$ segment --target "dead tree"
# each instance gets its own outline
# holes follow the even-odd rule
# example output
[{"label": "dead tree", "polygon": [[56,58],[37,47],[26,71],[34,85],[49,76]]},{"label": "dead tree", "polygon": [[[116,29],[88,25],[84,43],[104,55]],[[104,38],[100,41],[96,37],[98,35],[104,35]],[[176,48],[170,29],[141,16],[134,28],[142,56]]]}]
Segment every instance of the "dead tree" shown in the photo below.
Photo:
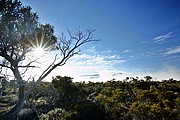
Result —
[{"label": "dead tree", "polygon": [[[32,12],[30,7],[24,7],[20,1],[16,0],[4,0],[0,2],[1,6],[0,7],[0,54],[1,60],[0,58],[1,74],[4,69],[7,69],[11,71],[15,80],[16,80],[19,88],[18,95],[18,101],[14,107],[0,118],[3,120],[7,120],[12,119],[12,117],[16,115],[23,107],[25,100],[27,100],[29,96],[32,92],[35,86],[41,81],[55,69],[60,66],[62,66],[72,57],[80,52],[79,49],[82,45],[89,42],[98,41],[93,37],[94,29],[88,29],[82,32],[79,28],[74,32],[68,30],[68,38],[63,34],[58,39],[54,34],[54,27],[48,24],[44,25],[39,23],[37,14]],[[48,48],[48,50],[57,50],[54,60],[43,72],[37,79],[33,78],[28,78],[33,81],[32,86],[25,91],[26,81],[23,77],[26,72],[29,68],[33,69],[37,66],[33,65],[33,63],[38,61],[38,59],[33,60],[28,63],[24,64],[23,61],[26,61],[27,55],[30,52],[35,48],[33,47],[37,47],[40,45],[44,48]],[[57,55],[58,55],[62,56],[58,58]]]}]

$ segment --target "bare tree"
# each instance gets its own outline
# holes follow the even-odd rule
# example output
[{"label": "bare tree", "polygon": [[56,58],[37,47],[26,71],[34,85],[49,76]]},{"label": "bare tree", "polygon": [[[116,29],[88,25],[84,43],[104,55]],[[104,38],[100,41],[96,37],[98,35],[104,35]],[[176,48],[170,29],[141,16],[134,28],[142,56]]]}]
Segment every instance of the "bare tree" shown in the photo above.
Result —
[{"label": "bare tree", "polygon": [[[17,82],[19,87],[18,95],[18,101],[14,107],[0,118],[4,120],[9,120],[19,112],[23,107],[25,101],[32,92],[37,83],[41,81],[49,75],[53,70],[60,66],[62,66],[73,56],[80,53],[79,47],[84,44],[89,42],[98,41],[93,37],[94,29],[89,29],[82,31],[78,29],[74,32],[68,30],[68,38],[63,34],[58,39],[54,34],[54,29],[52,25],[46,24],[44,25],[39,23],[37,14],[32,12],[30,7],[24,7],[20,1],[16,0],[1,0],[0,3],[1,4],[0,9],[0,57],[3,58],[0,63],[1,69],[1,74],[4,68],[9,69],[13,74],[14,78]],[[33,63],[38,61],[38,59],[33,60],[28,63],[24,64],[23,60],[26,62],[27,54],[32,51],[34,47],[40,46],[44,48],[48,48],[48,50],[52,50],[56,49],[62,57],[58,58],[57,56],[54,57],[54,61],[45,69],[39,77],[35,81],[35,78],[30,78],[33,82],[32,86],[26,91],[25,90],[26,81],[21,74],[25,74],[30,67],[31,69],[37,67]],[[23,72],[19,69],[24,69],[24,72]]]}]

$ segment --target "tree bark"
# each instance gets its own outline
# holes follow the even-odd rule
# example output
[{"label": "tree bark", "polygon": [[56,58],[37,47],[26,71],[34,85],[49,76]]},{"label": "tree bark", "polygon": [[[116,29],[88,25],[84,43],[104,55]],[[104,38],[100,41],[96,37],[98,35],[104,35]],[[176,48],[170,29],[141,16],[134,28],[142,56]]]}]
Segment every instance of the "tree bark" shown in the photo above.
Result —
[{"label": "tree bark", "polygon": [[11,69],[15,77],[18,81],[19,87],[19,92],[18,90],[19,95],[18,97],[19,99],[15,106],[8,112],[3,115],[1,119],[4,120],[12,120],[14,116],[15,117],[18,113],[23,107],[25,99],[25,92],[24,94],[25,90],[25,83],[24,85],[23,80],[18,69],[17,65],[15,66],[14,64],[15,68],[14,66],[15,69],[11,68],[13,69]]},{"label": "tree bark", "polygon": [[25,99],[24,95],[24,91],[25,85],[20,85],[19,90],[19,99],[17,104],[8,112],[4,115],[3,115],[1,119],[4,120],[12,120],[14,116],[15,117],[18,113],[23,107]]}]

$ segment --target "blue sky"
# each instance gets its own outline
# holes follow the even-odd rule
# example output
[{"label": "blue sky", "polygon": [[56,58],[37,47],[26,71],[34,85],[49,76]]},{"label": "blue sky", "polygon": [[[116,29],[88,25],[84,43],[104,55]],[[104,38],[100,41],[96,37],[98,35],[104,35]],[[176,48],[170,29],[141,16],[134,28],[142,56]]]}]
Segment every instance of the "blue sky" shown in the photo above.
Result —
[{"label": "blue sky", "polygon": [[176,79],[180,79],[180,13],[180,0],[50,0],[22,0],[22,4],[31,6],[38,14],[42,23],[49,23],[55,26],[55,30],[57,35],[63,32],[66,33],[67,29],[68,28],[73,30],[80,27],[81,29],[92,28],[96,29],[95,37],[102,40],[100,42],[87,44],[81,48],[82,52],[81,54],[72,58],[67,64],[52,74],[55,75],[59,74],[72,76],[75,80],[86,81],[106,81],[114,78],[118,79],[122,79],[128,76],[138,76],[142,77],[148,75],[150,75],[157,79],[168,79],[172,77]]}]

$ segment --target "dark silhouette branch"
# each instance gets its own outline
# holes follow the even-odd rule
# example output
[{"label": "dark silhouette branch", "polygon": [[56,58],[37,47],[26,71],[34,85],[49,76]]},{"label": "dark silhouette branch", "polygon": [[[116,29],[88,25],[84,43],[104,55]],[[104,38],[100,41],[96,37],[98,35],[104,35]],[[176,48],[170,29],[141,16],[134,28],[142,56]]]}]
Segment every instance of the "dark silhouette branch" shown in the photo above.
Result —
[{"label": "dark silhouette branch", "polygon": [[68,41],[66,38],[63,33],[62,35],[63,36],[58,39],[60,40],[58,44],[60,46],[58,46],[60,51],[63,56],[63,57],[60,61],[55,64],[56,60],[56,56],[55,59],[52,64],[47,67],[47,68],[41,75],[37,81],[41,81],[42,80],[56,68],[59,66],[64,66],[62,65],[66,64],[67,60],[74,56],[74,55],[79,54],[79,51],[77,49],[82,45],[89,42],[95,42],[100,40],[96,40],[93,36],[93,32],[96,30],[92,29],[87,29],[84,34],[82,31],[80,31],[76,32],[73,36],[73,33],[69,31],[71,30],[68,30],[69,36],[70,34],[70,38]]},{"label": "dark silhouette branch", "polygon": [[[37,14],[32,12],[30,7],[24,7],[19,0],[4,0],[0,2],[1,6],[0,15],[1,13],[0,22],[0,56],[7,61],[0,63],[1,70],[5,68],[12,71],[14,79],[17,81],[19,89],[18,94],[19,99],[16,105],[0,119],[5,120],[12,119],[23,107],[25,101],[34,89],[38,82],[40,82],[55,69],[60,66],[63,66],[69,59],[75,55],[80,53],[79,48],[82,45],[89,42],[94,42],[99,41],[94,38],[93,34],[95,30],[93,29],[89,29],[82,31],[78,28],[76,32],[73,32],[68,29],[69,39],[63,34],[58,40],[54,33],[54,27],[48,24],[44,25],[38,22],[38,18]],[[27,53],[31,51],[34,47],[38,47],[40,45],[46,48],[52,48],[49,50],[53,50],[53,48],[57,48],[59,53],[58,54],[62,56],[58,59],[57,55],[55,56],[54,60],[43,72],[35,81],[33,77],[33,82],[32,86],[27,89],[27,92],[25,92],[25,81],[23,78],[27,72],[28,68],[34,68],[36,67],[33,63],[38,61],[38,59],[32,60],[27,64],[23,62],[27,59],[26,57]],[[22,72],[19,70],[24,70]],[[6,73],[8,77],[9,74]]]},{"label": "dark silhouette branch", "polygon": [[0,64],[1,67],[5,67],[10,69],[12,67],[7,66],[3,64]]}]

